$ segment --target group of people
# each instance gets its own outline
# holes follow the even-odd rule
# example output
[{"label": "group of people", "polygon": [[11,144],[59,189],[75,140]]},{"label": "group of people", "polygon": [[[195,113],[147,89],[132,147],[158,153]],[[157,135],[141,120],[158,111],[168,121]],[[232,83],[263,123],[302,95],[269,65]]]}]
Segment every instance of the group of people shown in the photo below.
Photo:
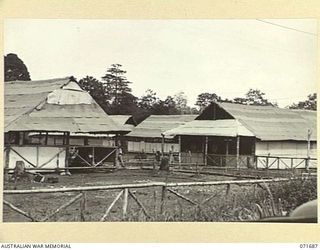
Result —
[{"label": "group of people", "polygon": [[[174,160],[174,155],[172,150],[170,150],[168,156],[164,155],[159,151],[156,151],[155,154],[155,160],[160,168],[161,169],[168,169],[169,167],[169,165],[173,164]],[[121,144],[120,143],[117,147],[117,159],[119,163],[122,168],[125,168],[125,164],[123,158],[123,154],[124,156],[123,150],[121,146]]]}]

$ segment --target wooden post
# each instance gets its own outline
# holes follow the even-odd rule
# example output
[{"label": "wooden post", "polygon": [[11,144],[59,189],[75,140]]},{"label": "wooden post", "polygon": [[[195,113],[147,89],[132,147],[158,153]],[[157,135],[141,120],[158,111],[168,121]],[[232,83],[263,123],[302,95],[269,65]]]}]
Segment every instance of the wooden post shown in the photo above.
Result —
[{"label": "wooden post", "polygon": [[30,219],[32,220],[30,221],[37,221],[36,219],[31,216],[30,215],[30,214],[20,209],[9,202],[4,200],[3,199],[3,204],[8,206],[9,207],[14,211]]},{"label": "wooden post", "polygon": [[229,195],[231,187],[231,184],[227,184],[226,195],[227,197]]},{"label": "wooden post", "polygon": [[129,195],[135,200],[139,207],[140,207],[147,218],[152,218],[151,215],[150,215],[145,207],[133,193],[128,190]]},{"label": "wooden post", "polygon": [[179,159],[179,168],[181,168],[181,135],[178,136],[179,150],[179,157],[178,155]]},{"label": "wooden post", "polygon": [[46,132],[45,135],[45,145],[48,145],[48,132]]},{"label": "wooden post", "polygon": [[228,158],[229,152],[229,141],[227,138],[226,143],[226,155]]},{"label": "wooden post", "polygon": [[160,213],[161,214],[163,214],[164,210],[165,199],[166,197],[166,188],[164,185],[162,188],[161,198]]},{"label": "wooden post", "polygon": [[118,201],[122,194],[123,194],[124,190],[121,190],[115,198],[107,209],[106,211],[100,220],[101,221],[105,221],[105,220],[113,207],[117,201]]},{"label": "wooden post", "polygon": [[[228,139],[226,139],[226,149],[225,164],[225,172],[227,169],[227,164],[229,152],[229,144],[230,140]],[[222,160],[222,158],[223,156],[221,154],[221,166],[223,161]]]},{"label": "wooden post", "polygon": [[80,219],[81,221],[85,221],[85,217],[86,203],[86,196],[85,192],[81,192],[82,194],[82,199],[80,201]]},{"label": "wooden post", "polygon": [[19,144],[20,146],[24,144],[24,138],[25,132],[20,132],[18,133],[19,135]]},{"label": "wooden post", "polygon": [[128,188],[126,188],[124,189],[123,198],[123,219],[124,221],[127,217],[127,213],[128,201]]},{"label": "wooden post", "polygon": [[57,169],[59,169],[59,154],[60,156],[59,152],[57,155],[56,166],[57,164]]},{"label": "wooden post", "polygon": [[311,133],[312,135],[311,129],[308,129],[308,133],[307,140],[308,140],[307,145],[307,155],[306,166],[306,170],[309,171],[310,163],[310,143]]},{"label": "wooden post", "polygon": [[154,218],[157,219],[157,196],[156,198],[157,194],[157,192],[158,191],[154,190],[153,195],[154,209]]},{"label": "wooden post", "polygon": [[38,169],[39,165],[39,146],[36,146],[36,166]]},{"label": "wooden post", "polygon": [[92,166],[95,166],[95,149],[96,148],[92,147]]},{"label": "wooden post", "polygon": [[165,141],[164,134],[160,134],[162,135],[161,142],[161,154],[163,158],[164,155],[164,143]]},{"label": "wooden post", "polygon": [[207,166],[207,162],[208,148],[208,136],[205,136],[205,148],[204,161],[204,165]]},{"label": "wooden post", "polygon": [[5,149],[6,149],[5,152],[5,168],[9,168],[10,153],[10,146],[6,146]]},{"label": "wooden post", "polygon": [[118,134],[116,134],[115,139],[115,145],[116,149],[115,154],[115,167],[118,168],[119,166],[119,162],[118,157],[119,157],[118,142]]},{"label": "wooden post", "polygon": [[280,159],[281,158],[277,157],[277,168],[279,171],[280,167]]},{"label": "wooden post", "polygon": [[239,164],[239,160],[240,146],[240,137],[241,136],[237,135],[237,139],[236,152],[236,161],[237,159],[236,165],[238,171],[240,167]]},{"label": "wooden post", "polygon": [[66,132],[65,136],[66,141],[65,145],[66,143],[65,149],[66,153],[65,154],[65,168],[68,173],[69,163],[69,149],[70,151],[69,147],[70,149],[69,140],[70,132]]}]

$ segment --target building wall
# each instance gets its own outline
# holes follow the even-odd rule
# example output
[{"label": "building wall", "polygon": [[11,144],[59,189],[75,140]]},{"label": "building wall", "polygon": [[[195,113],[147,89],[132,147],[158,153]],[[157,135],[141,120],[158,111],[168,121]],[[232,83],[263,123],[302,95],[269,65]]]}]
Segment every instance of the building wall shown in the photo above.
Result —
[{"label": "building wall", "polygon": [[[262,142],[257,142],[256,145],[256,153],[255,151],[256,156],[265,156],[270,155],[270,157],[275,156],[275,157],[302,158],[307,158],[307,142],[287,141],[264,141]],[[310,149],[310,158],[317,158],[316,146],[317,148],[316,142],[311,142]],[[291,159],[287,159],[283,158],[280,163],[280,169],[291,167]],[[306,163],[303,163],[301,159],[294,159],[293,164],[294,166],[301,163],[298,167],[304,167]],[[257,165],[259,169],[259,167],[263,167],[266,163],[266,159],[260,158]],[[316,167],[316,161],[312,160],[309,165],[312,167]],[[275,160],[271,158],[268,163],[269,165]],[[277,168],[276,162],[271,168]]]},{"label": "building wall", "polygon": [[[158,151],[162,152],[161,151],[161,143],[154,142],[150,142],[140,141],[139,142],[133,141],[128,141],[128,152],[139,152],[152,153]],[[164,152],[167,153],[172,149],[173,149],[173,152],[179,152],[179,144],[177,143],[167,143],[167,141],[164,145]]]},{"label": "building wall", "polygon": [[[23,159],[16,153],[14,151],[18,152],[22,156],[30,162],[37,166],[37,157],[38,159],[38,166],[45,164],[42,168],[51,168],[53,169],[58,167],[63,169],[65,166],[65,147],[48,147],[40,146],[42,147],[30,146],[25,146],[21,147],[17,146],[12,146],[9,152],[9,163],[8,168],[12,169],[15,168],[17,161],[22,161],[25,163],[25,167],[32,168],[33,166]],[[4,153],[4,162],[8,161],[7,160],[7,155],[8,154]]]},{"label": "building wall", "polygon": [[[307,157],[307,142],[293,142],[281,141],[279,142],[268,141],[264,142],[257,142],[256,145],[256,155],[267,155],[269,154],[273,156],[278,156],[299,157]],[[311,142],[311,146],[310,155],[312,157],[316,157],[316,142]]]}]

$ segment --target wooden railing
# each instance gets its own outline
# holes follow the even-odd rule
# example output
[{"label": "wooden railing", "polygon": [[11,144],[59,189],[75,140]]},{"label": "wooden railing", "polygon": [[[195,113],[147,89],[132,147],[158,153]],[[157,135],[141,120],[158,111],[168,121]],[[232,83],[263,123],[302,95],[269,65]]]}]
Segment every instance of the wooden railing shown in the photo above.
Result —
[{"label": "wooden railing", "polygon": [[256,168],[275,169],[294,169],[303,168],[308,170],[310,168],[315,168],[317,165],[317,160],[316,158],[300,157],[294,157],[278,156],[262,155],[258,155],[256,156],[255,157],[255,163]]},{"label": "wooden railing", "polygon": [[163,214],[165,210],[166,197],[168,192],[185,201],[199,209],[206,203],[216,195],[212,195],[201,202],[197,202],[174,190],[174,188],[183,187],[206,186],[226,186],[226,196],[229,192],[231,185],[257,185],[280,182],[286,182],[294,179],[291,178],[276,178],[278,179],[262,180],[235,180],[221,181],[199,182],[189,182],[175,183],[155,182],[147,183],[129,184],[98,186],[75,187],[61,188],[52,188],[28,190],[4,190],[3,192],[5,197],[9,195],[25,195],[30,194],[34,195],[46,193],[67,193],[74,192],[79,193],[53,211],[47,214],[40,219],[33,216],[30,213],[19,208],[7,200],[3,200],[3,204],[19,214],[35,222],[42,222],[57,219],[60,213],[67,208],[78,201],[80,201],[80,221],[85,221],[85,213],[87,209],[87,192],[110,190],[120,190],[112,201],[110,205],[108,206],[99,221],[104,221],[108,219],[109,214],[121,197],[122,197],[122,220],[126,220],[128,211],[128,207],[129,197],[131,197],[145,215],[147,219],[153,220],[154,219],[150,212],[146,208],[144,204],[138,198],[131,189],[137,189],[155,187],[161,188],[161,197],[159,214]]}]

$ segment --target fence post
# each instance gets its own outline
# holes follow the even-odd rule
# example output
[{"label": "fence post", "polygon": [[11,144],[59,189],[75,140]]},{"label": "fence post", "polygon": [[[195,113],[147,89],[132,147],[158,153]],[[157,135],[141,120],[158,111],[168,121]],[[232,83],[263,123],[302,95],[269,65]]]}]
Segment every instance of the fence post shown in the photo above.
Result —
[{"label": "fence post", "polygon": [[84,214],[85,216],[86,204],[86,194],[85,192],[81,192],[82,194],[82,199],[80,201],[80,219],[81,221],[85,221],[85,217]]},{"label": "fence post", "polygon": [[124,189],[123,200],[123,219],[124,221],[127,217],[127,213],[128,201],[128,188],[126,188]]},{"label": "fence post", "polygon": [[160,213],[161,214],[163,214],[164,210],[164,207],[166,195],[166,186],[163,186],[162,189],[161,198]]},{"label": "fence post", "polygon": [[156,204],[157,200],[156,195],[157,193],[155,189],[153,193],[154,208],[154,218],[157,219],[157,202]]},{"label": "fence post", "polygon": [[231,184],[227,184],[226,195],[227,197],[229,195],[231,187]]}]

